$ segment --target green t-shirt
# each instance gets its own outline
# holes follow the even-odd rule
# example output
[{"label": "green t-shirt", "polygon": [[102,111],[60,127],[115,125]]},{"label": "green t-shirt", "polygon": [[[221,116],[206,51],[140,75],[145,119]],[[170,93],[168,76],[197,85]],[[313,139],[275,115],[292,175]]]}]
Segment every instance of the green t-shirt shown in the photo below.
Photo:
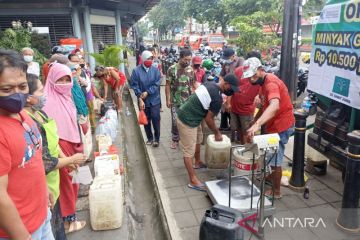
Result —
[{"label": "green t-shirt", "polygon": [[194,94],[190,96],[188,100],[182,105],[180,107],[177,113],[178,118],[186,125],[193,128],[198,127],[206,116],[209,110],[215,115],[217,115],[221,109],[222,103],[223,102],[219,86],[213,82],[206,82],[197,89]]},{"label": "green t-shirt", "polygon": [[191,66],[189,66],[185,68],[181,68],[178,64],[173,64],[169,69],[167,73],[167,79],[170,83],[170,94],[171,100],[174,106],[178,107],[182,105],[190,96],[192,93],[191,94],[191,89],[194,83],[195,79],[195,74]]}]

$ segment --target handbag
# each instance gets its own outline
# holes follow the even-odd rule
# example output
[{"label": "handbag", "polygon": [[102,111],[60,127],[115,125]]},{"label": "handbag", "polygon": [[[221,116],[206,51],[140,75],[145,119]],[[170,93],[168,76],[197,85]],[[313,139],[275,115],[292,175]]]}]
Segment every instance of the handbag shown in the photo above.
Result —
[{"label": "handbag", "polygon": [[148,121],[145,113],[144,110],[140,110],[139,112],[138,121],[139,125],[147,125],[148,123]]}]

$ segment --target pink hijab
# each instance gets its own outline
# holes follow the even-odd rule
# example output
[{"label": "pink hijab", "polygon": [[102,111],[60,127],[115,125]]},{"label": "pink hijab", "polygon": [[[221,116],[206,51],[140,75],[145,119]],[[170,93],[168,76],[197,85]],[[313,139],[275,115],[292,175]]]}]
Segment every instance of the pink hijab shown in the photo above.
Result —
[{"label": "pink hijab", "polygon": [[72,96],[71,90],[72,86],[72,82],[68,84],[56,84],[57,80],[65,76],[69,76],[71,79],[71,72],[70,68],[65,65],[58,63],[54,63],[51,67],[49,73],[47,77],[45,88],[45,93],[47,97],[46,103],[43,109],[50,118],[54,119],[57,125],[59,138],[73,143],[80,143],[81,141],[77,121],[77,117],[76,108],[73,101]]}]

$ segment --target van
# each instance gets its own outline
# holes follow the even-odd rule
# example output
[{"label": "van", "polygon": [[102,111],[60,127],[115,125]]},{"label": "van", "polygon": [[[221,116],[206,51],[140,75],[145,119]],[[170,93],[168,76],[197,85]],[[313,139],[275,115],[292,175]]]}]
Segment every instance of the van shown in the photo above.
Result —
[{"label": "van", "polygon": [[223,48],[223,47],[225,43],[225,38],[223,34],[208,34],[204,39],[203,43],[207,45],[211,48],[214,49],[219,48]]}]

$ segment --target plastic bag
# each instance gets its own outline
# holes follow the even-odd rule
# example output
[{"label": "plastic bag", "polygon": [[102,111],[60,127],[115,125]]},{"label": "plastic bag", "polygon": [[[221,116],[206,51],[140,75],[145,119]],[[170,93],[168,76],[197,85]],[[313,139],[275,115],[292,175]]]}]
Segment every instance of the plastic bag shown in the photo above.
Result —
[{"label": "plastic bag", "polygon": [[118,128],[118,118],[117,111],[113,110],[114,109],[110,109],[106,112],[105,117],[105,118],[113,124],[116,129]]},{"label": "plastic bag", "polygon": [[139,125],[147,125],[148,123],[148,122],[145,112],[142,110],[139,111],[138,121]]},{"label": "plastic bag", "polygon": [[90,130],[90,123],[89,121],[86,123],[88,131],[85,133],[83,130],[83,128],[80,128],[81,136],[84,148],[84,154],[86,157],[86,159],[89,159],[92,152],[93,146],[92,135]]}]

